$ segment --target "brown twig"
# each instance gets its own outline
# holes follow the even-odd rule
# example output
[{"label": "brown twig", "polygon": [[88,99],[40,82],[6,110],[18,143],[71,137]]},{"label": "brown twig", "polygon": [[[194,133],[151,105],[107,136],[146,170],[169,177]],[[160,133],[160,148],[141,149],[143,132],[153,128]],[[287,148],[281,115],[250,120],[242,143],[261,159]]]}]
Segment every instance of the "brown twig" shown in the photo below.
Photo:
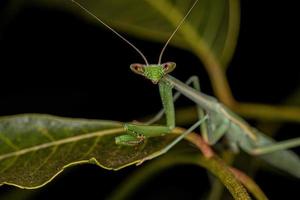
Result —
[{"label": "brown twig", "polygon": [[[259,187],[253,180],[252,178],[251,178],[243,172],[233,167],[229,167],[229,169],[234,175],[248,190],[250,192],[259,200],[266,200],[268,199],[261,189]],[[224,163],[224,166],[226,166],[225,162],[218,158],[218,157],[213,150],[204,140],[200,135],[195,133],[190,133],[186,138],[187,140],[195,145],[201,151],[205,158],[210,159],[214,159],[218,161],[220,164],[220,162]],[[175,130],[174,128],[174,133],[179,134],[185,131],[181,128],[176,128]]]},{"label": "brown twig", "polygon": [[[200,135],[195,133],[191,133],[186,137],[186,141],[187,140],[192,143],[201,151],[205,158],[210,158],[214,156],[215,154],[213,150],[204,140]],[[176,134],[181,134],[185,129],[177,127],[172,132]]]}]

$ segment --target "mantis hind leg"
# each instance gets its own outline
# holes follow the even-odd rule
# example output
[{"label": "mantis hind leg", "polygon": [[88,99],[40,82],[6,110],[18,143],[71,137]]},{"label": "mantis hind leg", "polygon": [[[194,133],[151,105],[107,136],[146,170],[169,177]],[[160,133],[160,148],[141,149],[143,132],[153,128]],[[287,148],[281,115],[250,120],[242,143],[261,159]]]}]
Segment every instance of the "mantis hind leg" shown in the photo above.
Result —
[{"label": "mantis hind leg", "polygon": [[291,148],[300,146],[300,138],[293,138],[295,139],[284,140],[286,141],[277,142],[273,144],[270,144],[265,146],[252,149],[251,152],[252,154],[259,155],[270,153],[277,151],[283,150]]}]

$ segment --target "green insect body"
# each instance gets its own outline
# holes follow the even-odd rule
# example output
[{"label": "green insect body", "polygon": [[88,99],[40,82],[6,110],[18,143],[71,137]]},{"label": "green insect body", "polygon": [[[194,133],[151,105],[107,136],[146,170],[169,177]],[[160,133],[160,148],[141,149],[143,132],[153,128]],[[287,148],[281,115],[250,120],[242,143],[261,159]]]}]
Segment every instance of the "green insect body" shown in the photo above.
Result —
[{"label": "green insect body", "polygon": [[[76,1],[72,1],[92,16],[123,40],[139,53],[144,60],[146,64],[133,64],[129,67],[134,73],[143,76],[154,84],[158,84],[163,108],[155,117],[147,122],[141,124],[129,123],[123,125],[127,133],[123,135],[116,137],[115,141],[117,145],[134,146],[142,144],[148,138],[166,135],[170,133],[175,126],[175,115],[174,102],[178,99],[180,95],[183,95],[191,100],[196,104],[199,120],[172,142],[163,149],[153,155],[146,157],[143,161],[148,160],[165,153],[180,141],[188,134],[198,127],[201,127],[201,133],[206,142],[212,145],[225,136],[233,150],[237,150],[240,148],[250,154],[255,155],[261,155],[260,157],[272,165],[293,175],[300,178],[300,159],[294,152],[284,149],[300,146],[300,138],[291,139],[286,141],[276,142],[249,125],[247,122],[224,106],[213,97],[207,95],[201,92],[198,77],[193,76],[184,83],[169,75],[175,68],[176,64],[173,62],[169,62],[161,64],[162,56],[167,46],[175,34],[199,0],[195,0],[194,3],[180,22],[165,44],[159,56],[158,64],[149,64],[146,58],[141,51],[120,34],[89,11]],[[165,114],[166,118],[166,125],[152,125],[161,118]],[[178,90],[173,96],[172,90]]]}]

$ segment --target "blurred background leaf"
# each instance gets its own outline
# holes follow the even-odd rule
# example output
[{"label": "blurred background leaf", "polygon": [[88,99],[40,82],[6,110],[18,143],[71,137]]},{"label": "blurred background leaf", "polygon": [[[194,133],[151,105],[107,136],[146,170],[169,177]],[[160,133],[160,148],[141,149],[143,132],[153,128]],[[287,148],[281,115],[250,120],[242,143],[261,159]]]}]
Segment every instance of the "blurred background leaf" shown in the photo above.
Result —
[{"label": "blurred background leaf", "polygon": [[[143,1],[137,0],[94,0],[82,1],[78,0],[82,5],[115,29],[131,34],[141,38],[164,43],[169,37],[182,18],[196,0],[147,0]],[[200,0],[182,27],[182,33],[176,34],[171,43],[178,47],[193,51],[195,45],[200,46],[203,50],[202,54],[210,54],[221,62],[222,66],[226,67],[232,56],[236,45],[239,27],[239,4],[237,0]],[[49,7],[54,7],[57,9],[65,9],[78,15],[93,23],[101,24],[80,9],[69,0],[11,0],[9,7],[14,9],[7,9],[7,14],[11,15],[18,10],[19,7],[34,4]],[[187,31],[192,32],[196,37],[197,41],[192,41],[182,34]]]}]

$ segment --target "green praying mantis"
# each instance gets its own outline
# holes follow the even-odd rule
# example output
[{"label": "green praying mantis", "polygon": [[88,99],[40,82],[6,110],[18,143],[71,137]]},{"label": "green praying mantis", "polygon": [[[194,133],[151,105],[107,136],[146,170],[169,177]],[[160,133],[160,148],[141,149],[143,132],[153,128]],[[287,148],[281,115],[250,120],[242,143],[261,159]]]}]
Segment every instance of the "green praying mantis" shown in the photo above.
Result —
[{"label": "green praying mantis", "polygon": [[[144,123],[126,123],[124,126],[126,134],[116,137],[115,141],[117,145],[135,146],[141,144],[147,139],[152,137],[163,136],[172,132],[175,127],[175,115],[174,102],[182,95],[188,98],[196,104],[199,120],[193,125],[163,149],[158,152],[143,159],[143,161],[148,160],[165,153],[190,133],[200,126],[202,136],[207,143],[212,145],[219,141],[224,135],[227,139],[230,146],[234,151],[238,151],[239,148],[252,155],[260,155],[261,158],[278,168],[300,178],[300,159],[295,153],[284,149],[300,146],[300,138],[292,139],[280,142],[276,142],[251,126],[244,120],[213,97],[205,94],[200,91],[200,86],[198,76],[192,76],[184,83],[168,74],[175,69],[176,64],[173,62],[162,63],[162,57],[165,50],[171,40],[188,16],[198,2],[198,0],[195,1],[169,38],[162,49],[159,57],[158,64],[149,64],[146,58],[142,52],[124,37],[76,1],[71,0],[78,6],[114,33],[128,44],[139,53],[145,62],[145,64],[131,64],[130,69],[135,73],[142,76],[158,85],[163,107],[163,109],[149,121]],[[165,113],[166,119],[166,125],[152,125],[162,118]],[[173,89],[178,90],[173,96]]]}]

